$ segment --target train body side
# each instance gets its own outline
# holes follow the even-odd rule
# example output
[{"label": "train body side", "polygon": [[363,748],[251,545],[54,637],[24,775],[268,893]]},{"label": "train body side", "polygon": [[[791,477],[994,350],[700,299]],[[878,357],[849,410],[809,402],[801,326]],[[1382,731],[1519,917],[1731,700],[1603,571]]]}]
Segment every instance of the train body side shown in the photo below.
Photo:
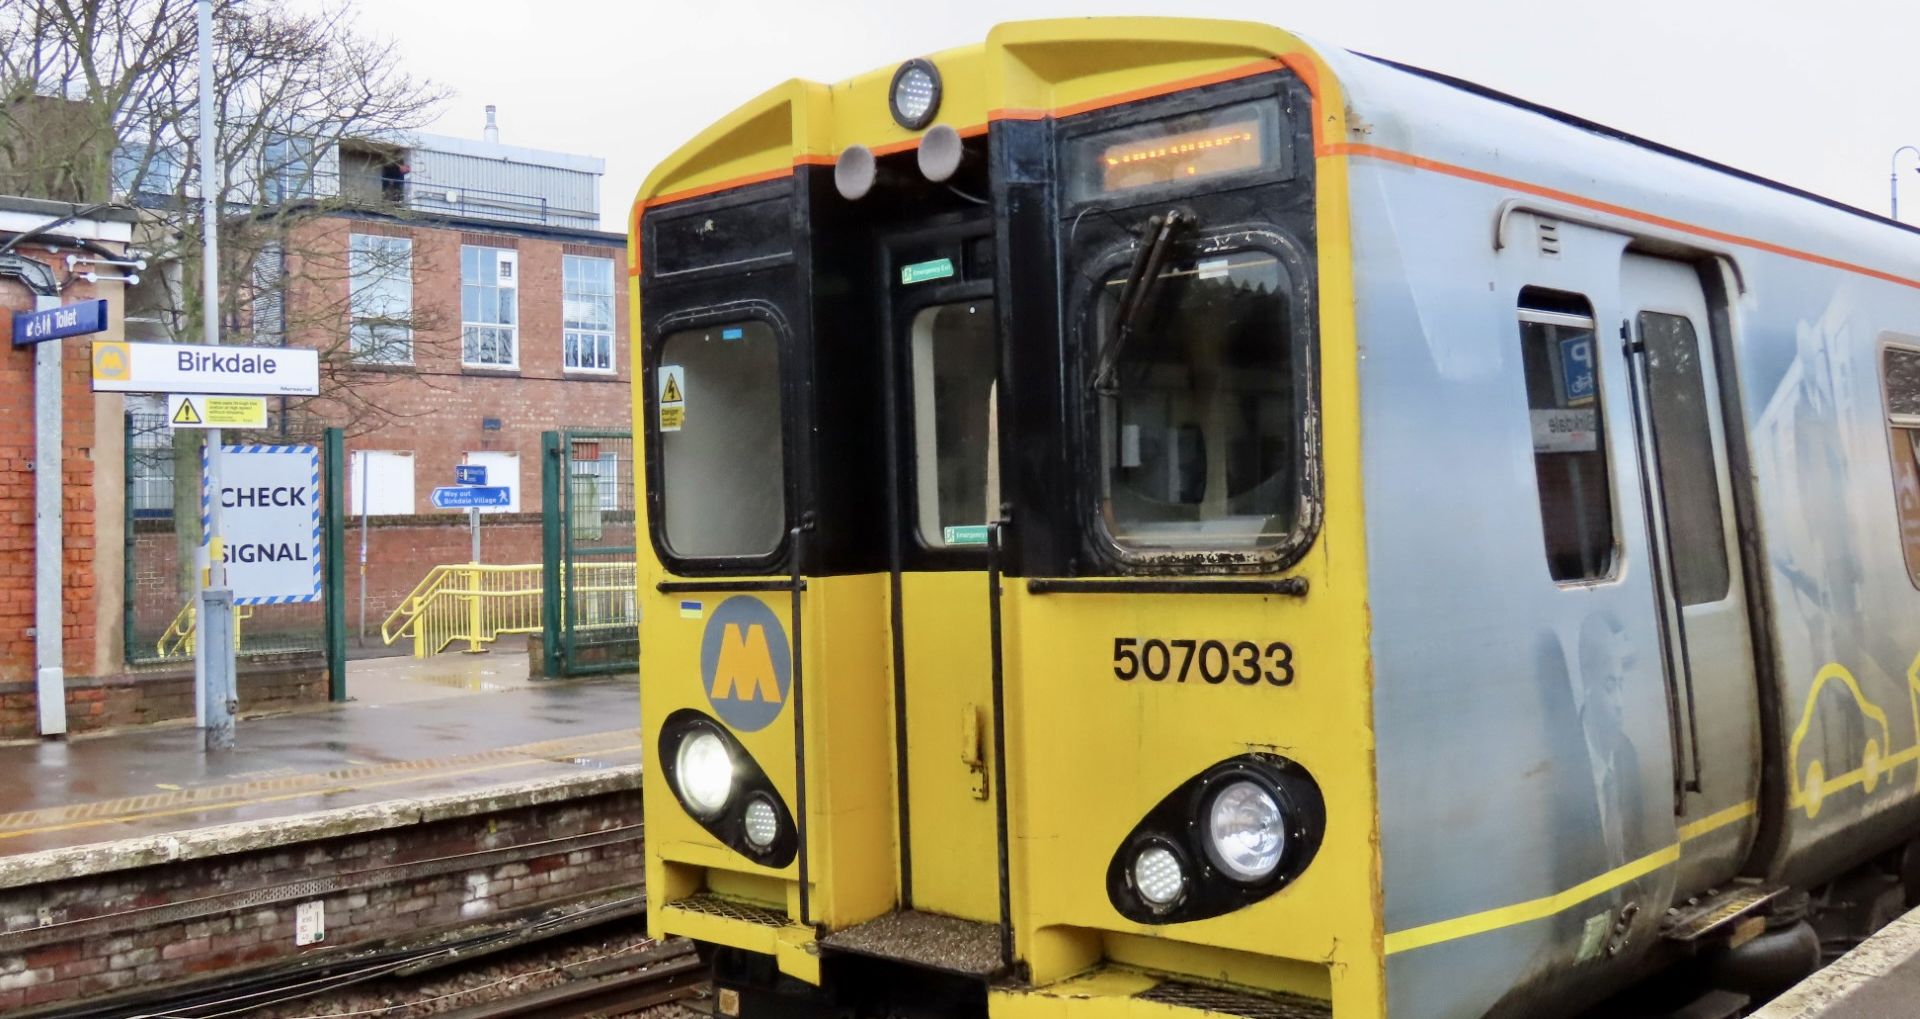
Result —
[{"label": "train body side", "polygon": [[[1468,1017],[1570,1003],[1614,984],[1648,955],[1669,902],[1740,872],[1805,887],[1915,836],[1920,823],[1920,598],[1902,563],[1879,361],[1888,333],[1920,333],[1920,288],[1906,280],[1920,264],[1920,236],[1347,53],[1330,61],[1352,95],[1349,152],[1390,1015]],[[1686,260],[1725,282],[1721,380],[1735,395],[1727,432],[1751,457],[1749,558],[1758,690],[1752,800],[1702,824],[1675,823],[1674,759],[1635,449],[1619,443],[1609,453],[1619,560],[1611,580],[1568,587],[1547,575],[1516,310],[1524,287],[1580,294],[1593,306],[1604,415],[1621,423],[1633,415],[1618,338],[1627,309],[1620,278],[1629,251]],[[1752,708],[1705,698],[1697,716]],[[1552,254],[1535,241],[1544,221],[1558,234]]]}]

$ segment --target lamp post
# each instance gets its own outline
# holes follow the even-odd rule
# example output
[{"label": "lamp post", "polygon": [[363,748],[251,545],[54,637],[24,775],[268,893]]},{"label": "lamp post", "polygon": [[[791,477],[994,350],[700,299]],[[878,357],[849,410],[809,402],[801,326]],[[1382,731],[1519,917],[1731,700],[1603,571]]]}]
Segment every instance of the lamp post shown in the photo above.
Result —
[{"label": "lamp post", "polygon": [[[1898,185],[1897,166],[1900,154],[1911,152],[1920,158],[1920,148],[1913,145],[1903,145],[1893,152],[1890,162],[1890,173],[1889,177],[1890,191],[1890,217],[1898,222]],[[1920,172],[1920,167],[1916,167],[1916,172]]]}]

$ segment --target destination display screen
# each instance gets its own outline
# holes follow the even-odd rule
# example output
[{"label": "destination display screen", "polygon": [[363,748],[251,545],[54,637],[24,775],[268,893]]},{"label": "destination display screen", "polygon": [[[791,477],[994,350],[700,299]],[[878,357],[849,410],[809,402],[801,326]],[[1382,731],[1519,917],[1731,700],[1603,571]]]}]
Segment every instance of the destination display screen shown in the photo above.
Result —
[{"label": "destination display screen", "polygon": [[1074,198],[1087,198],[1158,186],[1170,186],[1216,176],[1256,170],[1278,164],[1277,120],[1271,103],[1249,103],[1091,135],[1074,142],[1068,160]]}]

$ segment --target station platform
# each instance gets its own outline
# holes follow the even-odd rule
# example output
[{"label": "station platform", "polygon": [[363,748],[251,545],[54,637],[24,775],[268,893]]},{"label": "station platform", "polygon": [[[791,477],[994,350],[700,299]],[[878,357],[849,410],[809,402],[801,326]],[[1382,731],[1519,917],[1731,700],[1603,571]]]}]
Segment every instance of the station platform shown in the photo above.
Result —
[{"label": "station platform", "polygon": [[73,1003],[140,994],[263,966],[311,965],[311,956],[353,951],[563,906],[643,894],[638,683],[632,674],[588,680],[528,680],[524,654],[354,661],[345,704],[239,721],[233,750],[206,752],[201,731],[186,725],[0,745],[0,934],[0,1013],[27,1015]]},{"label": "station platform", "polygon": [[1752,1014],[1752,1019],[1912,1019],[1920,1014],[1920,909],[1916,909],[1880,930],[1864,942]]},{"label": "station platform", "polygon": [[366,663],[349,681],[350,702],[321,709],[240,721],[233,751],[206,753],[201,732],[186,725],[0,747],[0,887],[8,887],[6,857],[246,821],[258,821],[395,799],[419,799],[631,765],[639,760],[637,682],[632,675],[589,681],[527,681],[523,665],[448,654],[431,660],[385,659]]}]

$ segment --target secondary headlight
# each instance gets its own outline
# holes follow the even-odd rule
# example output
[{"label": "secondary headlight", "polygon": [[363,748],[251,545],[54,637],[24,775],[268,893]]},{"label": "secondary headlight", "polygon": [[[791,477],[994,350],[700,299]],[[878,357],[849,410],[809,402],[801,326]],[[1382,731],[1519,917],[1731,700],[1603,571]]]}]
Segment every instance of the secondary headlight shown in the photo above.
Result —
[{"label": "secondary headlight", "polygon": [[923,59],[914,59],[900,65],[893,78],[890,93],[890,110],[897,123],[908,130],[919,130],[931,122],[939,107],[942,90],[939,72],[931,62]]},{"label": "secondary headlight", "polygon": [[681,741],[676,757],[675,776],[682,799],[697,816],[707,817],[715,815],[726,805],[734,783],[734,766],[726,744],[715,732],[703,729],[689,735]]},{"label": "secondary headlight", "polygon": [[1181,898],[1186,889],[1187,875],[1178,855],[1165,845],[1150,843],[1139,851],[1132,864],[1131,873],[1134,888],[1145,902],[1157,910],[1171,906]]},{"label": "secondary headlight", "polygon": [[750,797],[743,814],[743,827],[746,841],[757,850],[764,851],[771,847],[779,832],[779,816],[771,800],[763,794]]},{"label": "secondary headlight", "polygon": [[1266,878],[1278,867],[1286,848],[1285,818],[1274,795],[1257,783],[1243,779],[1224,785],[1213,797],[1206,810],[1207,844],[1212,861],[1223,873],[1237,880],[1251,882]]}]

